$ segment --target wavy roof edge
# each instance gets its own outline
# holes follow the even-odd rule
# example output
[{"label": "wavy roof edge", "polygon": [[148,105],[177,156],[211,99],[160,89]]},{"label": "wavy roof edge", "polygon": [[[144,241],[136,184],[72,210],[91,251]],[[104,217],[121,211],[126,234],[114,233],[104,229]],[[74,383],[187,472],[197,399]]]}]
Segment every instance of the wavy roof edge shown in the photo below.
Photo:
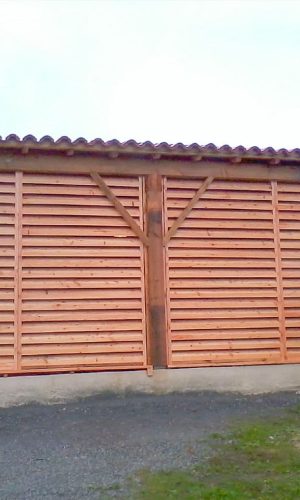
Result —
[{"label": "wavy roof edge", "polygon": [[225,145],[218,147],[212,143],[202,146],[196,143],[185,145],[182,143],[170,144],[166,142],[154,143],[150,141],[138,142],[132,139],[122,142],[115,139],[106,141],[99,138],[89,141],[81,137],[73,141],[68,136],[63,136],[56,140],[49,136],[43,136],[40,140],[31,134],[21,138],[14,134],[10,134],[5,138],[0,137],[0,149],[17,149],[53,151],[70,151],[86,153],[116,153],[119,155],[144,155],[177,156],[188,158],[199,157],[227,159],[226,158],[256,159],[267,160],[274,159],[300,162],[300,147],[290,150],[282,148],[276,150],[271,147],[261,149],[256,146],[246,148],[243,146],[232,147]]}]

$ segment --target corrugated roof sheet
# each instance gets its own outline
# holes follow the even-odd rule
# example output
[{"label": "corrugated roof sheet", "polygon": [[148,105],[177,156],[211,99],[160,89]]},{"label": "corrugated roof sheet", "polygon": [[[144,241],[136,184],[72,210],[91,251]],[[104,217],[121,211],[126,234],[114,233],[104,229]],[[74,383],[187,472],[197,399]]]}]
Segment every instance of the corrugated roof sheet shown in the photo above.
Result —
[{"label": "corrugated roof sheet", "polygon": [[119,156],[125,155],[127,156],[174,157],[183,157],[187,159],[214,158],[224,159],[228,158],[232,158],[244,160],[249,159],[260,161],[271,160],[275,160],[274,163],[281,161],[288,162],[300,162],[300,148],[296,148],[292,150],[282,149],[275,150],[271,146],[261,150],[258,146],[247,148],[240,146],[233,148],[227,145],[219,147],[213,144],[209,144],[202,146],[196,143],[185,145],[182,143],[171,144],[164,142],[158,143],[154,143],[147,141],[140,143],[133,140],[122,142],[115,139],[106,141],[99,138],[89,141],[81,137],[73,141],[68,136],[63,136],[56,140],[49,136],[45,136],[39,139],[32,135],[27,135],[21,138],[14,134],[10,134],[5,138],[0,138],[0,149],[8,149],[28,151],[28,150],[41,151],[69,151],[81,153],[107,154]]}]

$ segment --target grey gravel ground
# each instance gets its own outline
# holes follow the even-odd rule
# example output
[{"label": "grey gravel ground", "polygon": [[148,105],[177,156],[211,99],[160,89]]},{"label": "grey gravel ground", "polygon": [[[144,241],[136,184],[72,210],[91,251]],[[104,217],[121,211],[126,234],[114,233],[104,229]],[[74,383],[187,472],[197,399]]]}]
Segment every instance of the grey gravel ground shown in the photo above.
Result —
[{"label": "grey gravel ground", "polygon": [[202,393],[174,394],[161,396],[129,394],[125,397],[107,396],[93,397],[70,403],[48,406],[37,405],[0,409],[0,500],[10,500],[101,499],[98,487],[123,480],[135,471],[146,467],[157,468],[184,467],[204,458],[209,454],[208,444],[204,442],[209,433],[224,431],[232,421],[249,419],[259,416],[280,414],[286,408],[300,403],[300,396],[294,392],[255,396],[246,396],[206,392]]}]

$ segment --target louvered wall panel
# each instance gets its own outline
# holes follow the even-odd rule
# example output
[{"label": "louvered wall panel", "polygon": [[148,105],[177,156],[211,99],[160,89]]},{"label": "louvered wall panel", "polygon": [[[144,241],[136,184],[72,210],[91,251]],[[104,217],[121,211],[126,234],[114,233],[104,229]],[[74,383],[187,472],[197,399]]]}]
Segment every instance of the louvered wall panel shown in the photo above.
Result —
[{"label": "louvered wall panel", "polygon": [[[169,287],[167,301],[168,316],[169,366],[192,366],[226,364],[247,364],[280,362],[280,345],[274,243],[271,183],[216,181],[209,187],[170,241],[166,250],[166,274]],[[201,180],[165,179],[166,232],[180,214],[201,184]]]},{"label": "louvered wall panel", "polygon": [[[111,203],[88,175],[50,175],[24,174],[23,185],[22,294],[22,357],[21,366],[23,370],[46,369],[53,370],[62,368],[141,367],[145,366],[144,258],[142,244]],[[104,180],[142,228],[143,222],[142,180],[138,178],[119,178],[108,177]]]},{"label": "louvered wall panel", "polygon": [[300,185],[296,184],[278,183],[278,199],[279,221],[282,272],[284,307],[286,335],[286,355],[289,362],[300,362]]},{"label": "louvered wall panel", "polygon": [[14,332],[16,331],[15,324],[15,246],[16,242],[15,237],[15,204],[16,200],[15,195],[15,182],[16,176],[12,173],[0,173],[0,270],[0,371],[11,370],[15,367],[15,349],[16,345]]}]

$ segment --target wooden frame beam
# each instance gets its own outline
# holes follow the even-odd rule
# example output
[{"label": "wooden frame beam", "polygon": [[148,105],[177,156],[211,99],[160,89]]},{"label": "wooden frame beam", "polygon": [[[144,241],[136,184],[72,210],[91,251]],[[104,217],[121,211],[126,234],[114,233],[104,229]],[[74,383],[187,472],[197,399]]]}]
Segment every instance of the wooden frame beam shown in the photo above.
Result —
[{"label": "wooden frame beam", "polygon": [[158,367],[167,367],[167,346],[166,323],[166,311],[165,298],[166,290],[163,239],[163,201],[162,176],[154,172],[146,178],[146,195],[147,199],[146,208],[146,221],[149,238],[149,245],[147,255],[148,272],[147,289],[148,345],[147,344],[148,360],[148,364]]},{"label": "wooden frame beam", "polygon": [[167,245],[171,238],[176,232],[180,226],[184,221],[199,200],[202,195],[206,190],[212,182],[214,178],[210,176],[206,179],[195,193],[191,200],[188,203],[177,219],[176,219],[166,235],[164,241],[164,245]]},{"label": "wooden frame beam", "polygon": [[15,272],[14,281],[14,326],[14,358],[15,370],[21,370],[21,357],[22,335],[22,256],[22,226],[23,204],[22,195],[23,197],[23,176],[22,172],[16,172],[15,179],[15,265],[14,274]]},{"label": "wooden frame beam", "polygon": [[281,248],[280,241],[279,216],[278,203],[278,189],[277,182],[273,181],[271,184],[272,188],[272,198],[273,220],[274,241],[275,259],[276,274],[277,292],[278,314],[279,325],[280,341],[280,349],[281,353],[282,361],[287,361],[287,346],[286,323],[284,303],[283,287],[282,266]]},{"label": "wooden frame beam", "polygon": [[149,241],[146,235],[133,218],[130,214],[118,199],[103,179],[98,173],[90,173],[91,177],[96,184],[111,202],[122,217],[139,239],[147,246],[149,245]]},{"label": "wooden frame beam", "polygon": [[300,166],[292,166],[288,164],[272,165],[251,161],[240,164],[233,164],[229,161],[202,160],[197,163],[187,160],[153,160],[120,158],[112,159],[88,155],[75,155],[70,157],[65,155],[51,154],[35,154],[30,151],[27,155],[0,152],[0,171],[15,171],[47,173],[66,173],[81,174],[93,172],[103,175],[129,176],[136,175],[149,175],[158,171],[162,175],[180,178],[198,178],[212,176],[217,179],[263,181],[262,180],[270,181],[274,180],[290,182],[300,182]]}]

